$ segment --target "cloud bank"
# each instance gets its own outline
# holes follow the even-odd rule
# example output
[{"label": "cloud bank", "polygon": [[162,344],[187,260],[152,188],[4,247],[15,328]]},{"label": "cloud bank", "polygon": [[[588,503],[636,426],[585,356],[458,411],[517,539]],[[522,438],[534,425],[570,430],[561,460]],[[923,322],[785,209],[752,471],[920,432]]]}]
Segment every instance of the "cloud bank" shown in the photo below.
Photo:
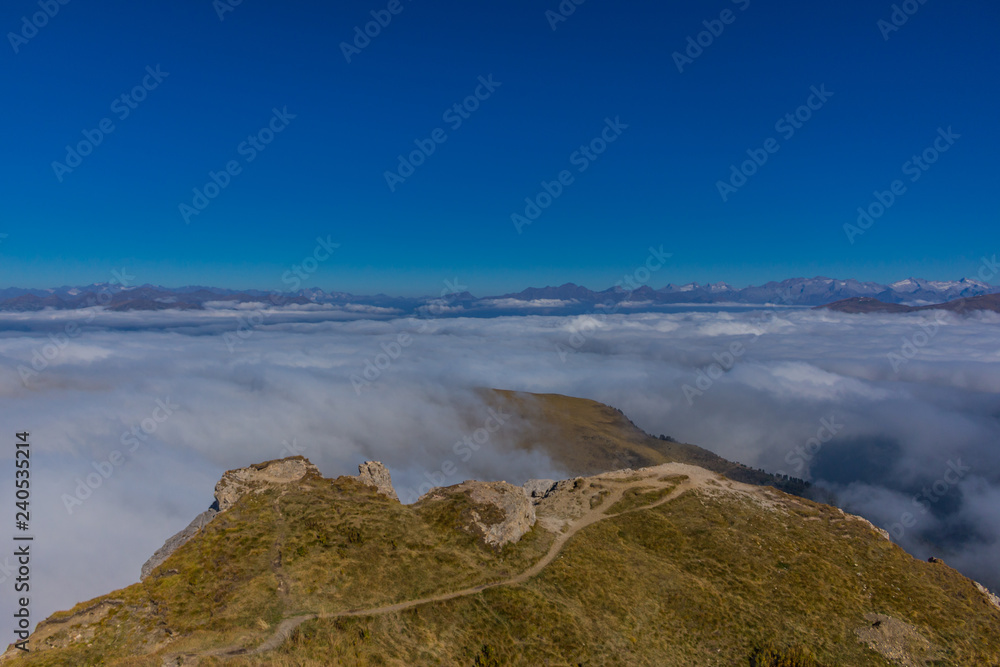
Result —
[{"label": "cloud bank", "polygon": [[[490,419],[474,388],[491,387],[582,396],[618,406],[643,429],[706,447],[730,459],[812,480],[818,494],[833,494],[844,509],[867,516],[917,557],[937,556],[996,590],[1000,582],[1000,316],[985,313],[965,318],[930,313],[888,316],[794,310],[438,319],[374,319],[366,312],[285,308],[253,311],[98,313],[86,323],[74,312],[0,313],[0,420],[10,440],[16,431],[31,431],[33,484],[32,528],[36,538],[32,607],[35,622],[53,611],[137,581],[140,565],[169,537],[210,504],[214,485],[224,470],[301,452],[329,476],[353,473],[365,458],[385,461],[405,502],[433,485],[473,478],[523,480],[566,475],[542,454],[513,453],[508,446],[520,425],[511,419],[474,451],[459,445]],[[2,479],[13,479],[13,464],[5,448]],[[5,507],[13,507],[13,488],[4,481]]]}]

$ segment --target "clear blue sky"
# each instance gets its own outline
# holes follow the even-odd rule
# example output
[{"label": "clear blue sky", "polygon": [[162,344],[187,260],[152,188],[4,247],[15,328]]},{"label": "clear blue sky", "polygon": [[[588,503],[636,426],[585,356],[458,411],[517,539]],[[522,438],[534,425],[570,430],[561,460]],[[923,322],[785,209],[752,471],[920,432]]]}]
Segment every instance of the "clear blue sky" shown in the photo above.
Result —
[{"label": "clear blue sky", "polygon": [[[435,293],[454,277],[480,295],[571,281],[602,289],[643,263],[652,244],[675,255],[650,283],[724,280],[739,286],[800,275],[824,275],[886,281],[912,275],[941,280],[976,274],[980,257],[1000,252],[997,198],[1000,4],[985,0],[963,3],[927,2],[886,40],[876,22],[891,19],[892,2],[765,3],[761,0],[679,3],[586,1],[553,30],[544,12],[559,2],[468,3],[400,0],[401,11],[348,63],[340,47],[388,1],[268,2],[245,0],[221,18],[211,0],[68,2],[36,32],[21,20],[41,11],[37,0],[8,0],[0,11],[4,138],[1,164],[0,285],[41,287],[104,281],[124,265],[139,283],[281,288],[281,273],[313,252],[318,235],[342,244],[309,281],[324,289],[402,294]],[[564,169],[575,179],[538,219],[517,233],[510,217]],[[842,228],[897,178],[907,191],[852,245]],[[781,148],[725,202],[716,183],[772,136]],[[242,170],[188,225],[178,208],[231,160]],[[448,139],[392,192],[384,174],[439,127]],[[60,182],[52,165],[106,118],[115,129]],[[932,145],[940,127],[962,135],[915,183],[903,171],[904,162]],[[629,125],[582,174],[570,155],[600,135],[607,117]],[[680,73],[673,57],[726,9],[732,22]],[[285,107],[295,117],[250,163],[238,147]],[[774,123],[808,101],[812,85],[834,94],[787,140]],[[455,129],[442,115],[490,76],[501,84]],[[125,119],[116,99],[134,89],[157,64],[167,75]]]}]

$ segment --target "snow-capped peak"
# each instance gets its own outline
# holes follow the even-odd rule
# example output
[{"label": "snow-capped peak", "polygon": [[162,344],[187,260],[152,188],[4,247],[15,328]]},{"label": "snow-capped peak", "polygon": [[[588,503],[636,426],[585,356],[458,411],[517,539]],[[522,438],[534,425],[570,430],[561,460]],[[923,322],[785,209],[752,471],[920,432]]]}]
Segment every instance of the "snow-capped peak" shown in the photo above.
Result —
[{"label": "snow-capped peak", "polygon": [[909,278],[893,283],[889,285],[890,289],[900,292],[908,292],[920,289],[920,287],[917,281],[911,278]]}]

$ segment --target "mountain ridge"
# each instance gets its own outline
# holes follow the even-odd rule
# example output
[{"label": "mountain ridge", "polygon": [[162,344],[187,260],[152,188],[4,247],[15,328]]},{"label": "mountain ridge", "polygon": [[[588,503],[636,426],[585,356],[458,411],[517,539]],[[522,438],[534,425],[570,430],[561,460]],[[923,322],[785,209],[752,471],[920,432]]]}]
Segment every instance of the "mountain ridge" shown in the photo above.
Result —
[{"label": "mountain ridge", "polygon": [[311,306],[387,309],[394,314],[428,314],[436,316],[506,314],[525,312],[544,314],[572,313],[612,307],[627,310],[695,304],[718,304],[776,306],[819,306],[851,298],[867,297],[886,302],[918,306],[998,293],[1000,289],[981,281],[965,278],[955,281],[931,281],[909,278],[888,285],[852,280],[839,280],[820,276],[813,278],[792,278],[744,288],[735,288],[725,283],[668,285],[658,289],[645,285],[615,286],[598,292],[572,282],[558,286],[530,287],[519,292],[479,298],[467,291],[446,293],[436,297],[396,297],[384,295],[355,295],[312,288],[287,292],[190,286],[172,288],[152,285],[130,286],[114,283],[44,289],[0,288],[0,311],[29,312],[50,308],[56,310],[74,310],[98,306],[115,311],[146,310],[203,310],[224,305],[260,304],[264,307]]},{"label": "mountain ridge", "polygon": [[876,298],[866,297],[855,297],[816,307],[814,309],[825,309],[847,313],[910,313],[926,311],[949,311],[959,314],[964,314],[977,311],[1000,312],[1000,294],[987,294],[970,297],[962,297],[941,303],[918,306],[913,306],[896,303],[887,303]]},{"label": "mountain ridge", "polygon": [[[863,518],[767,486],[743,484],[700,466],[677,461],[556,480],[530,480],[520,488],[503,482],[467,482],[433,489],[409,506],[397,501],[388,472],[376,462],[361,463],[358,476],[325,477],[302,456],[226,471],[214,490],[218,512],[144,573],[142,581],[49,616],[32,633],[30,654],[10,648],[0,659],[13,665],[103,664],[136,667],[206,664],[261,666],[470,664],[480,666],[559,664],[647,665],[661,667],[737,664],[815,667],[845,664],[881,667],[940,664],[1000,666],[1000,605],[988,591],[936,559],[918,562]],[[595,439],[571,439],[562,450],[604,447],[633,439],[628,419],[613,408],[577,399],[502,393],[499,400],[539,401],[571,422],[605,425]]]}]

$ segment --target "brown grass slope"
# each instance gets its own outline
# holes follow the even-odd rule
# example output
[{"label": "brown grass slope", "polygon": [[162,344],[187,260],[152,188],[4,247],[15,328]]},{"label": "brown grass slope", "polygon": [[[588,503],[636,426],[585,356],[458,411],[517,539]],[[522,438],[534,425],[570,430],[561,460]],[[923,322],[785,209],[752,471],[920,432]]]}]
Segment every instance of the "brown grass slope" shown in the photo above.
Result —
[{"label": "brown grass slope", "polygon": [[[349,477],[327,479],[315,474],[244,496],[140,582],[52,616],[35,630],[30,655],[7,653],[11,665],[110,665],[156,667],[163,665],[647,665],[654,666],[749,665],[980,665],[1000,667],[1000,612],[969,580],[944,564],[917,561],[862,522],[837,510],[768,487],[745,485],[699,467],[671,462],[651,469],[604,474],[565,484],[537,505],[539,521],[519,542],[496,549],[462,528],[480,507],[454,486],[406,507]],[[646,453],[632,428],[613,433],[622,416],[564,397],[540,400],[534,408],[573,410],[594,420],[591,432],[637,454]]]},{"label": "brown grass slope", "polygon": [[[849,666],[929,665],[1000,666],[1000,611],[990,606],[965,577],[943,565],[918,562],[856,521],[848,520],[831,508],[784,496],[789,513],[764,512],[755,504],[724,497],[691,493],[656,509],[624,515],[589,527],[539,576],[523,586],[491,589],[479,595],[385,616],[309,621],[275,655],[234,660],[233,665],[370,665],[605,665],[667,667],[752,665],[751,658],[769,646],[780,656],[800,655],[800,661],[757,664]],[[859,639],[875,613],[914,627],[913,642],[882,645],[884,655]]]},{"label": "brown grass slope", "polygon": [[482,394],[487,403],[504,409],[516,416],[522,427],[515,430],[515,446],[528,450],[542,450],[556,463],[573,474],[592,475],[609,470],[646,467],[671,462],[685,463],[702,467],[743,483],[773,486],[789,493],[801,495],[808,486],[800,479],[778,477],[723,458],[699,446],[657,438],[641,430],[618,409],[592,400],[556,394],[539,394],[501,390],[484,390]]}]

